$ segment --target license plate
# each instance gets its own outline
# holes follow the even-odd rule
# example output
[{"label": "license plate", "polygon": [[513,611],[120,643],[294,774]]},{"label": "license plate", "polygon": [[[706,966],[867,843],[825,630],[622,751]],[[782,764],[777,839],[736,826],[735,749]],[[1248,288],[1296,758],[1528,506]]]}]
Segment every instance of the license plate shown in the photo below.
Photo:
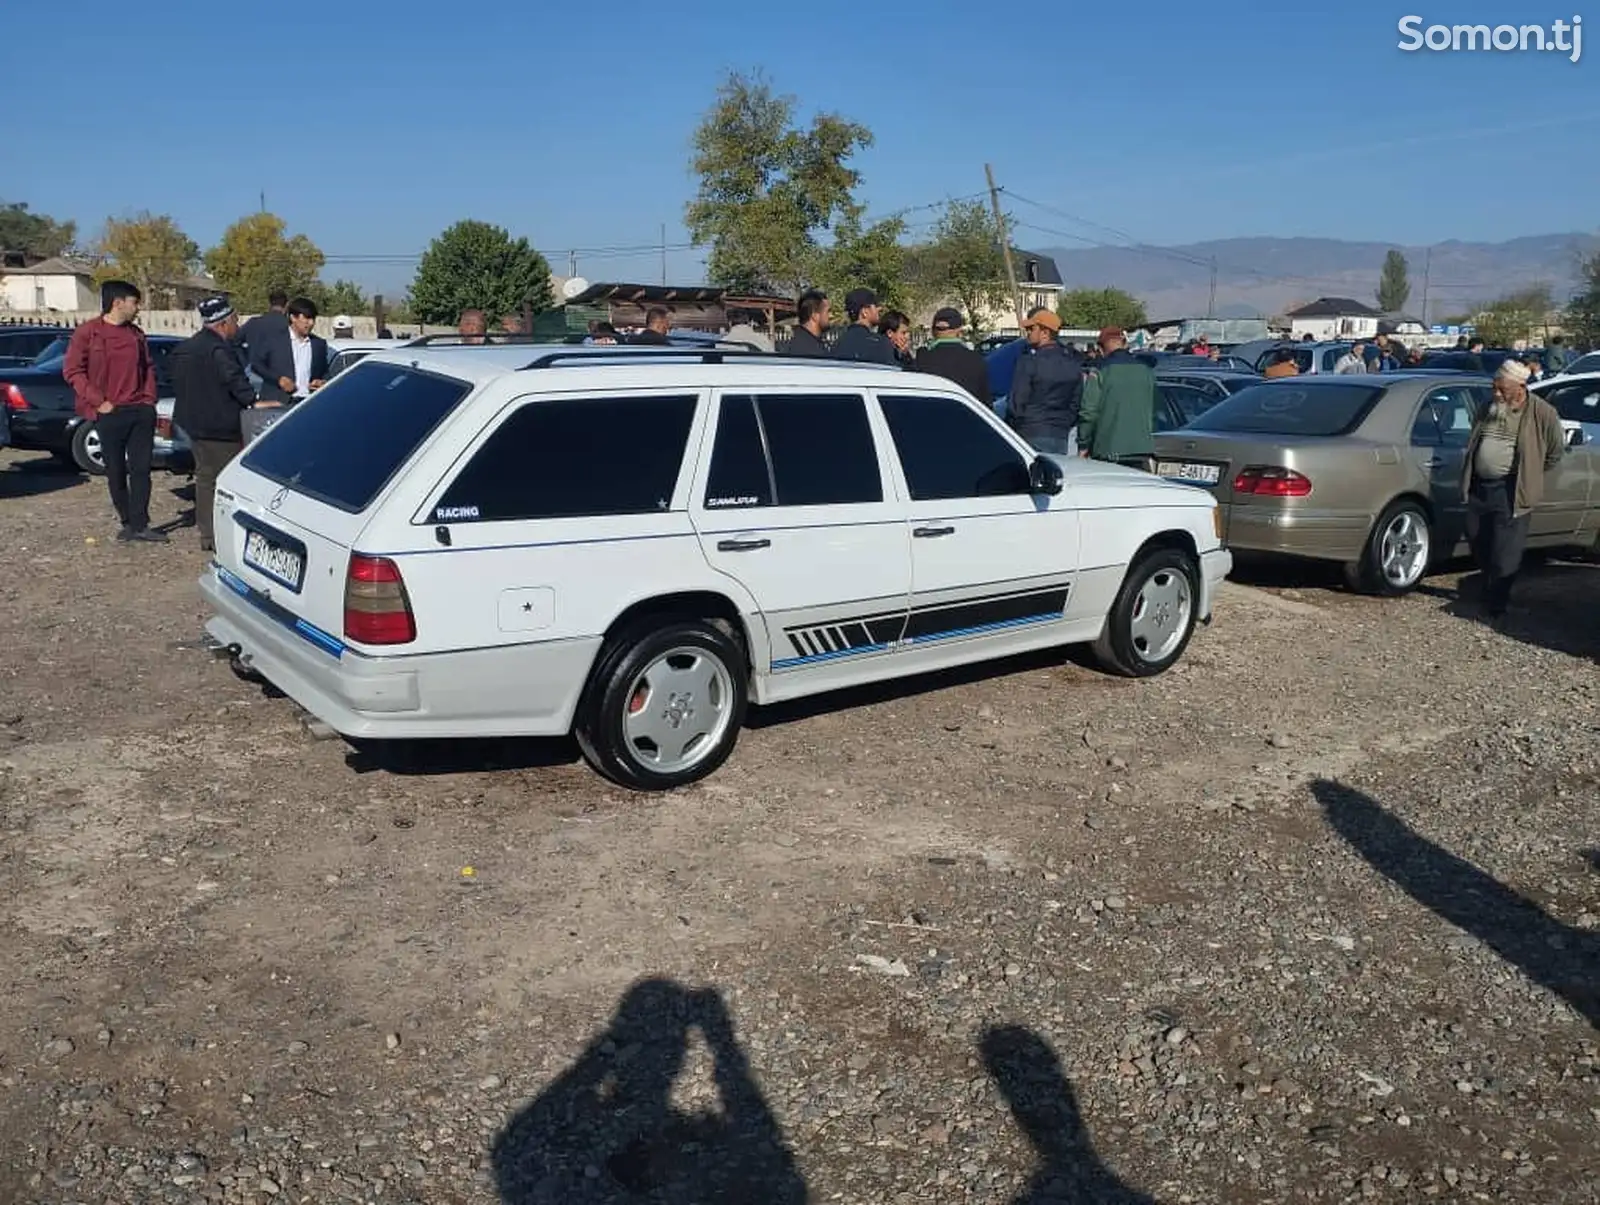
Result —
[{"label": "license plate", "polygon": [[298,553],[275,543],[260,532],[252,530],[246,532],[242,559],[246,565],[296,591],[300,589],[303,577],[304,563],[302,556]]},{"label": "license plate", "polygon": [[1220,479],[1221,467],[1217,465],[1191,462],[1159,461],[1157,467],[1158,475],[1176,482],[1209,486],[1217,484]]}]

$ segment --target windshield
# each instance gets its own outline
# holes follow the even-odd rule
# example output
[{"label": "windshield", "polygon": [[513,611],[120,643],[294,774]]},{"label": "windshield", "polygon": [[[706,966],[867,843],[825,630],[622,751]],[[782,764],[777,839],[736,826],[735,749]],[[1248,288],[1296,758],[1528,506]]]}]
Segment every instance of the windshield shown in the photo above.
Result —
[{"label": "windshield", "polygon": [[251,445],[243,460],[244,467],[275,482],[352,514],[365,510],[438,425],[472,390],[470,383],[392,364],[368,362],[354,366],[294,408],[291,421],[275,423]]},{"label": "windshield", "polygon": [[1292,383],[1268,383],[1249,386],[1218,403],[1189,425],[1190,430],[1296,436],[1333,436],[1349,434],[1360,424],[1384,392],[1384,386],[1350,383],[1315,387],[1299,386]]}]

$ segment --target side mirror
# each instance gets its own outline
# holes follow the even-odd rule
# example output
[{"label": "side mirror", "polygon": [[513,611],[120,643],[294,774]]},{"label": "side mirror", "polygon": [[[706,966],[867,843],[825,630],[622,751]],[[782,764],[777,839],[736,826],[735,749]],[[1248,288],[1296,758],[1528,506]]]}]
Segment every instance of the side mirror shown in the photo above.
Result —
[{"label": "side mirror", "polygon": [[1566,446],[1568,449],[1583,446],[1585,442],[1584,433],[1582,429],[1578,427],[1574,427],[1567,430],[1566,437]]},{"label": "side mirror", "polygon": [[1059,464],[1048,456],[1038,455],[1031,464],[1029,474],[1030,491],[1034,494],[1055,496],[1061,493],[1064,485],[1064,474]]}]

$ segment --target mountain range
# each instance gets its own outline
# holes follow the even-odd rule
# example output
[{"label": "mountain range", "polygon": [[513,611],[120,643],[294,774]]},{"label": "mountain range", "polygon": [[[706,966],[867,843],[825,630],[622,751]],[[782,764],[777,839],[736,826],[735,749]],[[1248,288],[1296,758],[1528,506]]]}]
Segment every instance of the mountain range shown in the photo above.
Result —
[{"label": "mountain range", "polygon": [[1216,263],[1215,317],[1269,317],[1321,297],[1348,297],[1373,306],[1382,265],[1389,250],[1399,249],[1408,260],[1411,291],[1405,313],[1423,319],[1424,281],[1427,277],[1427,320],[1437,323],[1520,288],[1542,283],[1550,285],[1559,304],[1577,290],[1580,257],[1600,251],[1600,236],[1570,233],[1521,237],[1498,243],[1446,241],[1428,248],[1319,238],[1245,237],[1165,247],[1108,245],[1089,248],[1039,248],[1055,260],[1067,289],[1117,287],[1141,298],[1151,319],[1206,316],[1210,302],[1212,262]]}]

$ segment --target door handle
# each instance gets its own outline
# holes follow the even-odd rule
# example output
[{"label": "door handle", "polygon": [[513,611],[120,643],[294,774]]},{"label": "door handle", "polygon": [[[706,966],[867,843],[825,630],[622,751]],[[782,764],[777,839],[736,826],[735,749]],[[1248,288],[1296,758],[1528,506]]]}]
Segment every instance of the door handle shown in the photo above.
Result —
[{"label": "door handle", "polygon": [[943,526],[941,527],[920,527],[913,529],[913,538],[935,538],[954,534],[955,530],[954,526]]},{"label": "door handle", "polygon": [[771,540],[764,538],[744,540],[733,539],[718,541],[717,550],[724,552],[737,552],[758,550],[770,547]]},{"label": "door handle", "polygon": [[1435,457],[1422,462],[1422,467],[1433,469],[1445,467],[1446,461],[1441,458]]}]

